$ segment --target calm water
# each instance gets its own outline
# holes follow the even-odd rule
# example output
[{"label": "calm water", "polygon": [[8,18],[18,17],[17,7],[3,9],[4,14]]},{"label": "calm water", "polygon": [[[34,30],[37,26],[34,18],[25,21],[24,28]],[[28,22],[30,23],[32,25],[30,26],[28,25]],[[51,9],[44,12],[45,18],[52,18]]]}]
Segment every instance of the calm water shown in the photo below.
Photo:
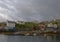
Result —
[{"label": "calm water", "polygon": [[54,36],[55,37],[50,36],[46,37],[42,36],[15,36],[9,35],[11,36],[4,35],[0,35],[0,42],[60,42],[60,36],[56,36],[58,37]]}]

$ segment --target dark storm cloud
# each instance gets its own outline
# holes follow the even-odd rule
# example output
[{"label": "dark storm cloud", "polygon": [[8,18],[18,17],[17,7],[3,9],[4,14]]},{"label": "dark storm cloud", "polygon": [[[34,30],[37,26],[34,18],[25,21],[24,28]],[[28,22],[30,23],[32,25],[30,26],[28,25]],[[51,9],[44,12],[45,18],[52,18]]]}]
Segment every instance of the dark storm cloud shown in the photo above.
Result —
[{"label": "dark storm cloud", "polygon": [[[2,19],[4,19],[8,20],[6,19],[11,20],[18,20],[31,21],[36,20],[43,21],[47,20],[51,19],[49,20],[54,19],[59,19],[60,17],[60,7],[59,3],[60,5],[60,0],[0,0],[0,5],[1,9],[0,10],[3,9],[3,12],[1,12],[0,17],[1,15]],[[4,12],[6,12],[6,13],[2,13]]]}]

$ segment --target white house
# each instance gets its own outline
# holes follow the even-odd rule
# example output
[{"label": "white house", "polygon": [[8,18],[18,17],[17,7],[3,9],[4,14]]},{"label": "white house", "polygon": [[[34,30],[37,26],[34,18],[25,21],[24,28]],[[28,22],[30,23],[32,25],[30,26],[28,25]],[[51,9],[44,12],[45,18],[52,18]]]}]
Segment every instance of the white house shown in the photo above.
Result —
[{"label": "white house", "polygon": [[11,29],[14,28],[16,23],[13,21],[7,21],[7,27]]},{"label": "white house", "polygon": [[53,25],[54,24],[50,23],[46,26],[49,27],[53,27]]},{"label": "white house", "polygon": [[17,21],[18,24],[25,24],[25,22],[23,21]]}]

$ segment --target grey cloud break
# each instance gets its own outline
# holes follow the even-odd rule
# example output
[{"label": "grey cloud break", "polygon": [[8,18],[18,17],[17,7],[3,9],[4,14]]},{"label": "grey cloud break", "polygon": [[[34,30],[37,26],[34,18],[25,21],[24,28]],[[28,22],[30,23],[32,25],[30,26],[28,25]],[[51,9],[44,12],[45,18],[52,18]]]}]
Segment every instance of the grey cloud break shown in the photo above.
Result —
[{"label": "grey cloud break", "polygon": [[30,21],[36,20],[41,21],[49,20],[50,18],[50,20],[53,19],[60,19],[60,7],[59,3],[60,5],[60,0],[0,0],[0,17],[1,19],[0,20],[4,21],[5,20],[17,20]]}]

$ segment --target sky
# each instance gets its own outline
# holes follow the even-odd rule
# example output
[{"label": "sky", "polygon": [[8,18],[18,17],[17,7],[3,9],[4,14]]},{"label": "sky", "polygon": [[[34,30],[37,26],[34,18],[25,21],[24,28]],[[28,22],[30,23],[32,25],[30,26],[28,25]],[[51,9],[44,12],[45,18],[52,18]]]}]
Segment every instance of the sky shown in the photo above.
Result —
[{"label": "sky", "polygon": [[60,0],[0,0],[0,21],[12,20],[17,21],[15,20],[26,21],[36,21],[34,20],[41,21],[45,21],[55,19],[60,19]]}]

